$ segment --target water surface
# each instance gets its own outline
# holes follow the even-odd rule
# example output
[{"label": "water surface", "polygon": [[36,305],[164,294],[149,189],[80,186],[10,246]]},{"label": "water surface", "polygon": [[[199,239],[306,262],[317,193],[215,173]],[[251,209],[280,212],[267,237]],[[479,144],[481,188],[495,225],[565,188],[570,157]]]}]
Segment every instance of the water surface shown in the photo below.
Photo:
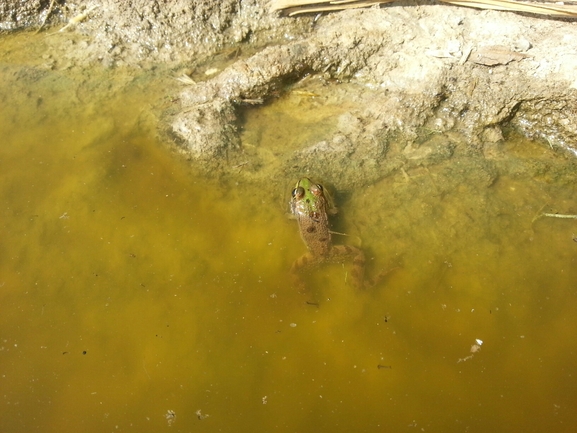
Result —
[{"label": "water surface", "polygon": [[[25,57],[22,50],[29,40],[4,37],[4,57],[0,57],[2,141],[0,147],[0,430],[4,432],[201,431],[357,432],[390,431],[574,431],[577,396],[575,343],[577,339],[577,220],[539,217],[542,212],[577,214],[577,193],[567,160],[541,144],[514,139],[503,145],[510,158],[494,160],[499,176],[487,183],[485,168],[462,154],[438,166],[409,168],[360,191],[336,191],[340,209],[334,228],[349,235],[334,241],[361,245],[370,259],[369,274],[401,264],[377,288],[357,293],[347,281],[349,265],[324,265],[307,276],[309,292],[301,295],[291,285],[287,270],[304,249],[293,221],[286,219],[284,203],[261,187],[205,180],[157,140],[149,118],[151,96],[172,88],[162,79],[137,77],[124,70],[93,71],[93,77],[44,64],[42,56]],[[304,105],[288,98],[247,116],[245,127],[253,145],[281,146],[289,137],[316,138]],[[270,130],[271,117],[282,123],[282,111],[290,119],[288,132]],[[313,105],[322,128],[329,128],[334,106],[324,115]],[[112,86],[124,89],[111,96]]]}]

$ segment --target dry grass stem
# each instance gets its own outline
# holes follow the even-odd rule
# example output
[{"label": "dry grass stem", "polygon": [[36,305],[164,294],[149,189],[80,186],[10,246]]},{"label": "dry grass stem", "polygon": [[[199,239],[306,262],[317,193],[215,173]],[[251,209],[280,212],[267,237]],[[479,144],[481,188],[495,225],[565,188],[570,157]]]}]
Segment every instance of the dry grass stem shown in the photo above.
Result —
[{"label": "dry grass stem", "polygon": [[48,10],[40,26],[35,33],[39,33],[45,24],[48,18],[52,12],[55,4],[56,0],[51,0]]},{"label": "dry grass stem", "polygon": [[[577,5],[571,4],[564,4],[544,2],[532,2],[512,0],[440,0],[444,2],[455,5],[484,9],[530,13],[541,15],[560,17],[577,17]],[[393,2],[394,0],[375,1],[363,0],[272,0],[272,10],[283,10],[287,15],[292,16],[307,13],[315,13],[345,9],[369,7],[375,5]]]},{"label": "dry grass stem", "polygon": [[87,9],[82,13],[70,19],[67,25],[66,25],[58,31],[62,32],[71,28],[73,28],[78,24],[85,20],[89,15],[92,11],[99,7],[98,5],[93,5]]},{"label": "dry grass stem", "polygon": [[558,218],[565,219],[577,219],[577,215],[567,214],[558,214],[544,213],[543,216],[548,217]]}]

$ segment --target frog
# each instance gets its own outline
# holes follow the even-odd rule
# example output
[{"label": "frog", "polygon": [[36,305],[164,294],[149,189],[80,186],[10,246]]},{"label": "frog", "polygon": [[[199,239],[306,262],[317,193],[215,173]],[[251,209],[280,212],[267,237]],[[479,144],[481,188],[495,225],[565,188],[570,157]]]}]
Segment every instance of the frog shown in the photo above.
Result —
[{"label": "frog", "polygon": [[352,259],[352,285],[358,289],[366,288],[369,284],[364,280],[365,256],[363,250],[355,246],[347,245],[335,245],[332,241],[332,234],[329,223],[329,215],[334,215],[337,211],[330,195],[320,183],[313,182],[309,177],[303,177],[296,184],[291,194],[290,205],[291,214],[297,220],[300,234],[303,241],[307,247],[308,251],[294,262],[291,268],[291,276],[302,292],[304,284],[300,276],[300,270],[326,262],[341,262]]}]

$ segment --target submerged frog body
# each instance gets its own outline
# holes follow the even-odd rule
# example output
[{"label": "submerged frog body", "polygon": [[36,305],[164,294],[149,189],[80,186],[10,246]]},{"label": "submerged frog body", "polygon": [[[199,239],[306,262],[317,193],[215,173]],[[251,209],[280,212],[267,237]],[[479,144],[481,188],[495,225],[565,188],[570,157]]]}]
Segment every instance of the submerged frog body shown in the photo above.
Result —
[{"label": "submerged frog body", "polygon": [[328,214],[336,212],[329,197],[326,193],[322,185],[313,182],[305,177],[298,182],[293,190],[290,204],[292,213],[297,220],[301,236],[309,251],[293,263],[291,273],[301,289],[304,285],[298,274],[303,268],[325,262],[338,262],[352,259],[353,265],[352,273],[353,285],[358,288],[365,287],[364,276],[365,257],[362,250],[356,247],[347,245],[333,245],[329,228]]}]

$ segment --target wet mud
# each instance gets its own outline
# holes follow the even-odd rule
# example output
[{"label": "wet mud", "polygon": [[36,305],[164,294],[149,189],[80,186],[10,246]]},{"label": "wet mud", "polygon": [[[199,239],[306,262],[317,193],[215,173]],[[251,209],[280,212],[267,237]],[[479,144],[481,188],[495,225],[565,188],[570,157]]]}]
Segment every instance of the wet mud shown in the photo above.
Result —
[{"label": "wet mud", "polygon": [[[451,158],[451,139],[442,139],[448,134],[467,144],[467,153],[481,157],[503,140],[504,131],[515,130],[555,151],[577,153],[575,142],[577,127],[572,120],[576,105],[574,69],[577,65],[577,56],[571,54],[575,39],[575,22],[517,14],[412,2],[291,19],[271,10],[266,1],[178,1],[167,4],[106,0],[96,4],[57,2],[49,10],[49,2],[1,2],[0,29],[40,28],[47,36],[46,67],[53,70],[101,65],[107,68],[130,67],[136,77],[162,66],[167,72],[166,79],[174,80],[173,103],[151,116],[161,139],[205,171],[253,181],[269,179],[279,172],[288,175],[311,171],[349,187],[368,184],[406,166]],[[302,142],[299,146],[271,151],[270,143],[243,143],[242,136],[247,111],[266,108],[295,93],[309,105],[337,104],[345,108],[323,138]],[[431,135],[440,135],[434,146],[422,145]]]}]

